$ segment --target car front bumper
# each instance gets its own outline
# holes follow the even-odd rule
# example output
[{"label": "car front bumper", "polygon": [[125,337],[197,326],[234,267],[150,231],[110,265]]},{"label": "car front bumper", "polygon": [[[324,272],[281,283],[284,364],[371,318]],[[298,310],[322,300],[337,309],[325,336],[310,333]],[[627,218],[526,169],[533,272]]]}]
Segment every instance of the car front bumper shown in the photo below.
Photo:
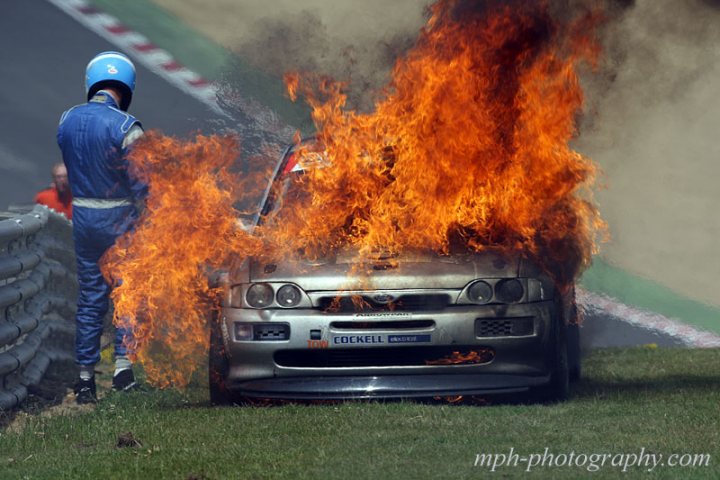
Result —
[{"label": "car front bumper", "polygon": [[[229,365],[226,387],[241,395],[251,397],[294,399],[393,398],[515,393],[546,384],[550,379],[553,345],[552,326],[558,315],[552,301],[509,305],[455,306],[436,311],[392,315],[362,316],[363,323],[358,321],[358,314],[325,312],[313,309],[274,309],[260,310],[224,308],[222,312],[222,329]],[[237,340],[234,333],[236,324],[287,325],[289,338],[282,340]],[[472,352],[489,353],[482,361],[448,364],[446,353],[456,351],[463,355]],[[496,323],[506,325],[513,321],[531,322],[530,330],[517,335],[492,327]],[[478,324],[491,326],[489,333]]]}]

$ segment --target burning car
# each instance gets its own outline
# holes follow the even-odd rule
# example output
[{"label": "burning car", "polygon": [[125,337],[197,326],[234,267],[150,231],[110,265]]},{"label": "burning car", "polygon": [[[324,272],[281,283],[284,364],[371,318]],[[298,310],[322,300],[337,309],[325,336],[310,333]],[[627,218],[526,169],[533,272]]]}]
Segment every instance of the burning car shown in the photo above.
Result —
[{"label": "burning car", "polygon": [[[224,292],[222,306],[211,323],[209,368],[211,402],[221,405],[245,398],[308,400],[472,396],[479,395],[528,393],[541,400],[563,400],[568,397],[570,380],[580,377],[579,341],[572,287],[561,291],[540,265],[523,256],[489,249],[478,252],[462,250],[441,254],[420,249],[393,254],[379,250],[361,262],[351,249],[341,248],[321,257],[277,260],[250,257],[221,277]],[[276,222],[282,209],[292,209],[299,193],[295,189],[308,165],[298,164],[295,145],[286,150],[265,193],[261,213],[252,223]]]},{"label": "burning car", "polygon": [[[306,398],[422,397],[534,391],[544,398],[566,398],[568,377],[578,377],[579,365],[573,287],[606,237],[607,227],[594,200],[595,163],[571,146],[586,108],[580,74],[599,65],[601,47],[597,28],[604,15],[581,8],[573,13],[542,2],[437,0],[428,8],[429,18],[411,47],[397,58],[387,85],[367,96],[373,108],[360,110],[348,104],[350,84],[313,72],[288,72],[285,76],[288,97],[307,102],[320,149],[304,142],[286,152],[269,176],[266,151],[239,149],[245,139],[230,135],[199,135],[189,140],[148,132],[134,147],[128,160],[150,186],[145,210],[135,230],[103,257],[103,274],[113,285],[114,323],[132,328],[134,335],[126,340],[133,361],[143,365],[149,383],[161,387],[185,387],[208,352],[207,311],[215,311],[210,349],[210,384],[213,402],[232,401],[235,397]],[[263,199],[247,228],[239,228],[238,210],[254,204]],[[286,131],[273,121],[257,123],[274,132]]]}]

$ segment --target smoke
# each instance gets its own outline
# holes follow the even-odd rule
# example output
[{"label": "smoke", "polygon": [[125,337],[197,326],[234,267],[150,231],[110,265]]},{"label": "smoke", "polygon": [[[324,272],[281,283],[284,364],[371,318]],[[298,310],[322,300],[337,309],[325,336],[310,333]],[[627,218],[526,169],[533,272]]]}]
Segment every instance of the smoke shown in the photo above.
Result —
[{"label": "smoke", "polygon": [[[411,48],[429,15],[430,0],[397,0],[391,4],[378,0],[363,2],[329,2],[325,0],[304,1],[302,8],[279,0],[271,9],[251,10],[252,22],[245,20],[245,30],[227,41],[235,53],[254,68],[278,78],[289,72],[312,72],[347,83],[348,107],[364,111],[372,110],[375,101],[390,79],[391,70],[397,59]],[[609,20],[615,18],[633,4],[635,0],[548,0],[552,17],[564,23],[592,10],[601,9]],[[452,16],[458,21],[482,14],[499,6],[527,10],[535,3],[524,0],[457,0]]]},{"label": "smoke", "polygon": [[[249,33],[233,47],[236,53],[254,67],[279,78],[289,71],[314,72],[347,82],[350,106],[368,111],[372,108],[374,96],[389,80],[391,69],[396,59],[411,47],[424,20],[422,13],[428,1],[401,1],[393,8],[384,8],[376,2],[368,2],[360,6],[340,3],[341,13],[334,14],[321,8],[303,10],[290,14],[275,11],[272,16],[262,17],[250,27]],[[391,18],[372,16],[382,13],[384,9]],[[317,5],[324,2],[308,2]]]},{"label": "smoke", "polygon": [[621,11],[617,21],[607,25],[605,35],[606,66],[600,79],[588,79],[587,95],[594,116],[583,124],[583,132],[576,145],[580,151],[596,160],[604,171],[607,188],[597,196],[601,210],[611,229],[612,241],[604,247],[604,255],[611,263],[659,282],[692,298],[717,304],[714,286],[720,266],[716,243],[720,230],[720,218],[716,211],[718,198],[716,180],[720,175],[720,145],[716,138],[720,115],[720,48],[720,2],[707,0],[638,0]]}]

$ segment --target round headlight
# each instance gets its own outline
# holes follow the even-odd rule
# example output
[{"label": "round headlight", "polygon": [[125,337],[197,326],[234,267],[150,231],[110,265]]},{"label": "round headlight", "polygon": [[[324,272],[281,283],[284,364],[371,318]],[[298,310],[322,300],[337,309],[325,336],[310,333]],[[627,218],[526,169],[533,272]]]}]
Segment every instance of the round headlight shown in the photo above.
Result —
[{"label": "round headlight", "polygon": [[506,279],[498,282],[495,287],[496,298],[502,302],[509,303],[513,303],[521,300],[524,294],[524,289],[522,283],[516,279]]},{"label": "round headlight", "polygon": [[301,293],[299,289],[293,285],[284,285],[278,290],[277,295],[277,303],[284,307],[293,307],[299,304],[302,298]]},{"label": "round headlight", "polygon": [[470,301],[477,303],[486,303],[490,301],[492,297],[493,291],[491,286],[487,283],[483,281],[477,281],[472,284],[468,290],[468,297]]},{"label": "round headlight", "polygon": [[247,291],[246,296],[247,303],[254,308],[261,308],[269,306],[273,302],[274,293],[272,287],[268,284],[261,283],[257,284],[253,284]]}]

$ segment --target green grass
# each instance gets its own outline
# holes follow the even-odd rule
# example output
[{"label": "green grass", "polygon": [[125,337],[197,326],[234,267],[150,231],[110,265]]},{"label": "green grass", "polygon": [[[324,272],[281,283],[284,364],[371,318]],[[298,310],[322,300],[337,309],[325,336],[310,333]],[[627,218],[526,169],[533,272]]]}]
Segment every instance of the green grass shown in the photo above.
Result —
[{"label": "green grass", "polygon": [[[637,348],[618,350],[595,350],[586,361],[586,379],[575,389],[572,401],[552,406],[531,405],[463,406],[406,402],[390,403],[349,403],[321,405],[290,405],[260,408],[215,408],[207,406],[204,388],[196,387],[183,394],[165,391],[110,396],[89,412],[48,417],[32,415],[21,432],[0,434],[0,478],[16,478],[174,478],[483,478],[491,474],[487,468],[473,466],[477,453],[507,453],[511,447],[521,454],[542,453],[546,447],[553,453],[638,453],[641,448],[656,453],[710,453],[710,467],[682,468],[656,467],[653,478],[718,478],[720,454],[720,350],[655,349]],[[575,478],[589,474],[579,467],[536,467],[530,475],[537,478]],[[623,475],[620,468],[607,466],[592,474],[594,478],[639,478],[649,474],[636,466]],[[501,479],[526,477],[524,466],[500,468],[494,475]],[[118,436],[131,431],[142,447],[117,448]]]}]

